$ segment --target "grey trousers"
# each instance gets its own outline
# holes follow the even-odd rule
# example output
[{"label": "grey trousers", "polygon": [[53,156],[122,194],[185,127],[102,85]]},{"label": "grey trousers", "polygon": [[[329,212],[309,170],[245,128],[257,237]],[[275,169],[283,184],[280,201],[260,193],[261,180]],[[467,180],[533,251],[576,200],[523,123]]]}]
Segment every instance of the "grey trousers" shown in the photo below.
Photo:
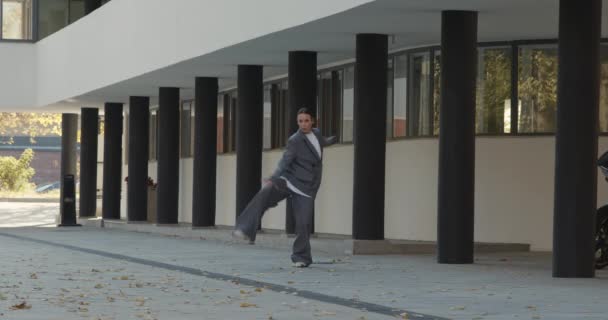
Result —
[{"label": "grey trousers", "polygon": [[254,197],[238,217],[235,228],[241,230],[254,242],[258,227],[261,222],[262,217],[268,209],[274,207],[281,201],[291,196],[296,225],[296,237],[293,246],[293,250],[291,258],[293,262],[302,262],[309,265],[312,261],[310,242],[310,235],[312,228],[312,218],[314,207],[314,199],[302,196],[295,193],[288,189],[285,181],[281,179],[273,179],[271,185],[265,185]]}]

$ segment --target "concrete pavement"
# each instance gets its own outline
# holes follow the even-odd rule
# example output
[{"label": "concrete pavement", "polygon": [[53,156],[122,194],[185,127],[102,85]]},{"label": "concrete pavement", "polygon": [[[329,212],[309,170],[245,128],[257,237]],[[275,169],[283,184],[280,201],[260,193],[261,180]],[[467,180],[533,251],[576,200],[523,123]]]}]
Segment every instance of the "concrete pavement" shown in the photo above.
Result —
[{"label": "concrete pavement", "polygon": [[[478,254],[474,265],[439,265],[433,255],[381,256],[336,256],[313,252],[316,263],[305,269],[292,269],[288,250],[263,248],[240,243],[198,240],[94,228],[52,228],[57,207],[50,204],[0,203],[0,244],[2,252],[0,291],[0,319],[392,319],[396,318],[423,319],[443,318],[460,319],[608,319],[605,301],[608,297],[608,271],[599,271],[595,279],[556,279],[551,277],[551,255],[544,253],[520,253]],[[23,301],[25,309],[18,308]]]}]

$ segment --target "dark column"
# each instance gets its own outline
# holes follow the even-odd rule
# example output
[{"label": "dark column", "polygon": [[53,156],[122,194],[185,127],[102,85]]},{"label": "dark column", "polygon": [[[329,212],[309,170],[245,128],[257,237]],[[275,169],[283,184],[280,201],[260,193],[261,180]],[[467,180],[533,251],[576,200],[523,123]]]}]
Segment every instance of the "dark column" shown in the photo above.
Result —
[{"label": "dark column", "polygon": [[195,110],[194,143],[194,151],[192,220],[192,227],[215,226],[216,192],[217,130],[218,81],[217,78],[198,77],[195,81]]},{"label": "dark column", "polygon": [[76,172],[78,116],[77,114],[62,114],[62,130],[61,145],[62,143],[60,177],[61,181],[60,196],[60,210],[61,222],[59,226],[77,226],[76,220],[75,195],[74,187],[75,183]]},{"label": "dark column", "polygon": [[388,35],[372,34],[358,34],[356,38],[356,54],[354,98],[354,179],[353,202],[353,238],[364,240],[379,240],[384,239],[384,210],[385,188],[386,111],[387,91],[388,43]]},{"label": "dark column", "polygon": [[103,175],[102,217],[105,219],[120,219],[121,179],[121,172],[122,166],[121,162],[122,152],[122,146],[123,116],[122,118],[123,107],[123,103],[106,103],[104,109],[104,152]]},{"label": "dark column", "polygon": [[179,88],[160,87],[159,92],[159,105],[158,120],[159,124],[158,163],[157,211],[157,224],[178,224],[179,179]]},{"label": "dark column", "polygon": [[131,96],[129,102],[129,120],[128,162],[127,207],[129,221],[147,221],[147,196],[148,188],[147,184],[148,172],[149,136],[149,97],[145,97]]},{"label": "dark column", "polygon": [[79,213],[80,217],[94,217],[96,213],[97,168],[99,120],[98,108],[81,108],[81,137],[80,160],[80,200]]},{"label": "dark column", "polygon": [[[287,124],[288,127],[287,138],[298,130],[297,120],[297,111],[301,108],[306,107],[316,116],[317,92],[317,53],[305,51],[293,51],[289,53],[288,78],[288,97]],[[286,208],[286,233],[291,234],[295,234],[295,220],[290,199],[288,197]]]},{"label": "dark column", "polygon": [[595,219],[597,195],[597,155],[600,64],[599,53],[602,1],[598,0],[581,1],[567,0],[560,0],[558,58],[559,62],[558,79],[558,92],[555,175],[553,252],[553,277],[595,277],[594,259]]},{"label": "dark column", "polygon": [[438,221],[438,263],[473,263],[474,231],[474,179],[475,157],[475,115],[477,51],[477,12],[465,11],[443,11],[442,15],[441,62],[441,95],[439,149]]},{"label": "dark column", "polygon": [[261,172],[263,141],[263,67],[254,65],[238,65],[238,97],[236,115],[236,150],[237,156],[236,215],[238,216],[261,187]]},{"label": "dark column", "polygon": [[85,0],[84,3],[85,16],[86,15],[87,15],[101,6],[102,2],[101,0]]}]

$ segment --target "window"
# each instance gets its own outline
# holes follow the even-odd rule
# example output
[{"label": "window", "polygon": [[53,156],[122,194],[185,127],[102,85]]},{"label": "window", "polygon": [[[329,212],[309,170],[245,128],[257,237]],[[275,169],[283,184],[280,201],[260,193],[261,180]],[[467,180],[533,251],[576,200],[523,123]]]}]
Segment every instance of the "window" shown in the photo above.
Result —
[{"label": "window", "polygon": [[180,156],[183,158],[192,157],[193,127],[193,116],[194,104],[192,99],[187,101],[183,101],[180,110]]},{"label": "window", "polygon": [[433,114],[430,102],[430,88],[431,84],[430,67],[430,52],[419,52],[410,54],[410,74],[409,78],[412,79],[409,88],[409,103],[407,119],[408,136],[429,136],[433,134]]},{"label": "window", "polygon": [[149,128],[149,160],[157,160],[158,154],[157,144],[158,134],[158,119],[157,115],[158,111],[158,106],[155,106],[150,112],[150,120],[149,118],[150,123]]},{"label": "window", "polygon": [[513,132],[511,130],[511,70],[512,64],[511,51],[511,47],[504,47],[500,48],[480,48],[478,51],[478,65],[476,99],[476,132],[484,134],[500,134]]},{"label": "window", "polygon": [[84,4],[85,0],[70,0],[69,3],[69,23],[72,23],[83,17],[85,14],[85,6]]},{"label": "window", "polygon": [[608,45],[600,45],[600,66],[601,70],[600,77],[600,92],[599,115],[599,127],[600,132],[604,133],[608,132]]},{"label": "window", "polygon": [[289,129],[289,121],[295,121],[295,119],[288,119],[288,80],[284,80],[280,82],[271,84],[270,88],[272,127],[271,133],[272,135],[272,148],[284,147],[290,134]]},{"label": "window", "polygon": [[1,39],[20,40],[31,40],[33,35],[33,22],[32,24],[33,11],[32,0],[1,0],[1,5],[0,10],[1,14],[2,30]]},{"label": "window", "polygon": [[[237,91],[232,91],[230,92],[221,94],[219,100],[218,98],[218,152],[223,153],[228,153],[236,150],[236,118],[237,96]],[[220,120],[223,124],[219,125]]]},{"label": "window", "polygon": [[392,129],[392,136],[396,138],[399,137],[404,137],[406,134],[406,111],[408,76],[408,61],[407,54],[395,56],[393,70],[394,68],[393,87],[394,87],[393,94],[393,103],[392,122],[389,127]]},{"label": "window", "polygon": [[432,85],[433,97],[432,95],[433,104],[432,117],[430,125],[433,135],[438,136],[440,127],[439,123],[440,119],[439,115],[441,103],[441,52],[438,50],[433,50],[433,54],[434,58],[431,65],[431,69],[433,70],[433,76]]},{"label": "window", "polygon": [[343,96],[342,117],[342,127],[341,134],[342,132],[341,141],[344,142],[353,142],[354,118],[354,66],[347,66],[343,71]]},{"label": "window", "polygon": [[324,136],[337,136],[339,140],[340,132],[340,124],[342,104],[342,94],[343,70],[335,70],[319,73],[317,80],[317,126]]},{"label": "window", "polygon": [[123,136],[124,142],[123,141],[124,150],[124,164],[127,165],[129,164],[129,152],[130,146],[129,142],[130,136],[129,127],[130,129],[129,123],[130,119],[128,111],[124,111],[126,112],[123,112],[124,126]]},{"label": "window", "polygon": [[38,36],[40,40],[68,25],[69,21],[69,4],[68,0],[44,0],[38,2]]},{"label": "window", "polygon": [[271,99],[272,93],[272,85],[264,85],[263,104],[263,149],[271,149],[272,147],[272,97]]},{"label": "window", "polygon": [[217,109],[217,153],[219,154],[224,153],[224,94],[220,94],[218,97],[217,102],[218,100]]},{"label": "window", "polygon": [[519,96],[518,119],[518,132],[523,133],[546,133],[555,132],[556,126],[556,118],[557,96],[556,92],[557,84],[557,45],[534,46],[524,46],[519,48],[519,63],[518,88]]},{"label": "window", "polygon": [[394,83],[393,85],[394,71],[394,63],[392,58],[389,58],[387,68],[387,102],[386,125],[387,123],[386,130],[386,138],[392,138],[392,134],[393,128],[392,129],[393,109],[393,89]]}]

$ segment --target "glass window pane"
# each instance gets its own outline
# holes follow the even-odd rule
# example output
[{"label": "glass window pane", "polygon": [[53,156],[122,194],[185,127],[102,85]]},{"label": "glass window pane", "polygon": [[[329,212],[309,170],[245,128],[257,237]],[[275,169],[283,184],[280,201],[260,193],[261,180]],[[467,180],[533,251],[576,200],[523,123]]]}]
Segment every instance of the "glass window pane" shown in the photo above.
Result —
[{"label": "glass window pane", "polygon": [[149,122],[150,120],[149,129],[149,160],[156,160],[157,158],[157,136],[158,132],[157,129],[157,109],[155,109],[150,111],[150,117]]},{"label": "glass window pane", "polygon": [[271,149],[272,147],[271,141],[272,135],[271,136],[272,130],[272,115],[271,94],[271,85],[264,85],[264,99],[263,112],[264,112],[263,119],[263,149]]},{"label": "glass window pane", "polygon": [[557,49],[556,45],[547,45],[545,46],[528,46],[520,47],[519,52],[519,70],[518,89],[519,93],[518,124],[518,132],[523,133],[546,133],[555,132],[557,97],[556,91],[557,79]]},{"label": "glass window pane", "polygon": [[411,81],[409,90],[410,94],[409,96],[408,125],[408,136],[430,136],[433,132],[432,128],[433,116],[429,99],[430,93],[430,54],[427,52],[410,54],[410,65],[409,69]]},{"label": "glass window pane", "polygon": [[181,157],[188,157],[192,156],[190,146],[191,148],[191,117],[192,101],[184,101],[181,108],[180,113],[180,153]]},{"label": "glass window pane", "polygon": [[354,115],[354,66],[350,66],[344,69],[343,82],[343,97],[342,120],[342,137],[341,142],[353,142]]},{"label": "glass window pane", "polygon": [[511,67],[511,47],[504,47],[502,48],[480,48],[478,52],[478,68],[476,98],[476,132],[487,134],[499,134],[511,132]]},{"label": "glass window pane", "polygon": [[404,137],[406,134],[406,110],[407,88],[408,83],[407,79],[408,75],[407,68],[407,55],[405,54],[394,57],[394,78],[393,106],[392,125],[393,137]]},{"label": "glass window pane", "polygon": [[387,109],[386,120],[387,118],[386,125],[387,123],[386,132],[386,138],[392,138],[392,134],[393,128],[392,129],[393,109],[393,80],[394,74],[393,76],[394,71],[393,66],[393,59],[389,58],[388,62],[387,71]]},{"label": "glass window pane", "polygon": [[224,95],[219,93],[218,97],[217,110],[217,153],[219,154],[224,153]]},{"label": "glass window pane", "polygon": [[69,21],[69,23],[72,23],[76,21],[85,15],[84,0],[70,0]]},{"label": "glass window pane", "polygon": [[69,3],[68,0],[44,0],[38,2],[38,33],[39,39],[42,39],[66,26],[68,23],[68,14],[69,12],[68,7]]},{"label": "glass window pane", "polygon": [[317,117],[317,126],[324,136],[338,136],[339,139],[340,114],[342,106],[342,70],[334,70],[336,71],[323,72],[318,76]]},{"label": "glass window pane", "polygon": [[599,122],[600,132],[604,133],[608,132],[608,45],[601,45],[600,50],[600,58],[601,60],[600,65],[601,69],[600,78],[600,94],[599,117]]},{"label": "glass window pane", "polygon": [[434,50],[434,60],[433,67],[434,71],[433,76],[433,111],[432,121],[429,125],[432,129],[433,135],[438,136],[439,134],[439,113],[441,102],[441,52],[438,50]]},{"label": "glass window pane", "polygon": [[32,39],[32,0],[2,0],[2,39],[27,40]]}]

